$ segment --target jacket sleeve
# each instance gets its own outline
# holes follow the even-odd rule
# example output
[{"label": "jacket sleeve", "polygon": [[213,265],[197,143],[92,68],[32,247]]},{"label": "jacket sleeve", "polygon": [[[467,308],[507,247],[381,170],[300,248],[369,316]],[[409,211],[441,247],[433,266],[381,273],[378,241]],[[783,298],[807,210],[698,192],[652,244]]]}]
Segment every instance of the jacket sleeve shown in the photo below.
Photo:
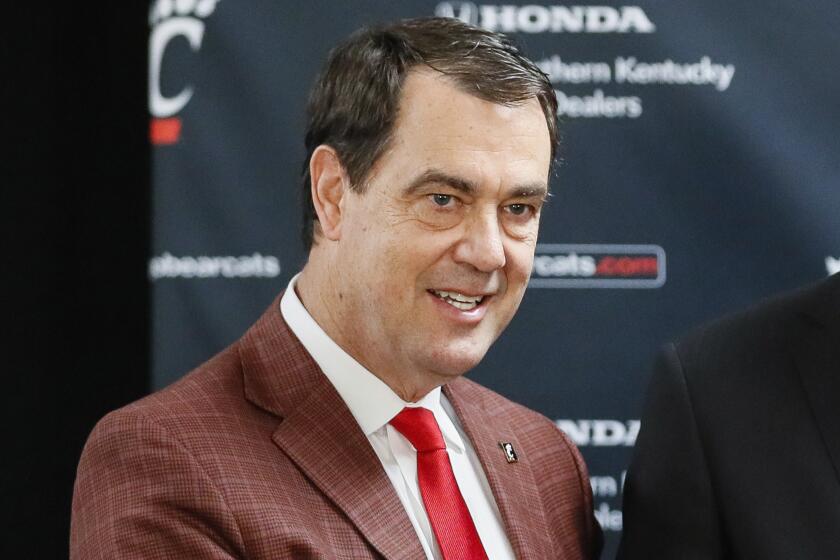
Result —
[{"label": "jacket sleeve", "polygon": [[242,544],[237,525],[220,492],[187,449],[163,428],[136,411],[121,410],[106,416],[96,427],[89,438],[81,457],[74,490],[71,524],[70,560],[107,559],[229,559],[238,557]]},{"label": "jacket sleeve", "polygon": [[696,559],[711,560],[724,557],[717,509],[701,434],[698,429],[690,391],[676,347],[671,344],[664,348],[657,361],[648,391],[642,417],[642,425],[625,483],[623,502],[623,534],[618,555],[619,560],[692,560]]}]

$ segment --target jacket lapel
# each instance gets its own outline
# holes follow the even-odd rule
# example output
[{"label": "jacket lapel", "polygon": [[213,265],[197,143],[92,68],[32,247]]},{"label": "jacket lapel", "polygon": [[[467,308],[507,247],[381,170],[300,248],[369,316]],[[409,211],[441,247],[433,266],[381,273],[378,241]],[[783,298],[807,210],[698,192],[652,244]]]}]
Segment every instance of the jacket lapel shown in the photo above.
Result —
[{"label": "jacket lapel", "polygon": [[[478,456],[501,514],[507,535],[518,558],[564,558],[562,551],[553,550],[539,492],[528,456],[528,449],[522,446],[509,424],[486,409],[477,401],[465,394],[466,382],[461,379],[444,386],[444,392],[451,403]],[[517,463],[508,463],[499,442],[512,442],[518,457]]]},{"label": "jacket lapel", "polygon": [[828,280],[820,293],[823,297],[814,298],[814,304],[806,313],[806,323],[799,347],[796,352],[795,359],[819,429],[821,433],[838,479],[840,482],[840,276]]},{"label": "jacket lapel", "polygon": [[282,418],[273,435],[273,440],[311,481],[345,514],[371,544],[386,558],[425,559],[423,549],[399,499],[370,444],[340,396],[281,318],[278,299],[240,341],[240,352],[245,380],[246,398],[258,406]]},{"label": "jacket lapel", "polygon": [[330,383],[326,382],[314,390],[308,399],[280,424],[273,436],[274,441],[298,466],[348,517],[375,548],[386,558],[426,558],[422,548],[404,509],[371,446],[344,403]]}]

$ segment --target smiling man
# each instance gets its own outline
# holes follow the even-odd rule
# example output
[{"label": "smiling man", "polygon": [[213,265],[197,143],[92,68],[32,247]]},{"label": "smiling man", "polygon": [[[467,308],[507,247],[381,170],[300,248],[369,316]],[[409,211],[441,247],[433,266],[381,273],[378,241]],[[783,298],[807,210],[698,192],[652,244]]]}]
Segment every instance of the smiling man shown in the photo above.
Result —
[{"label": "smiling man", "polygon": [[587,474],[579,453],[551,421],[461,377],[481,360],[517,310],[528,282],[556,136],[556,101],[549,80],[503,36],[444,19],[419,19],[357,32],[332,52],[310,99],[305,188],[305,238],[311,252],[305,268],[242,339],[174,385],[106,417],[92,433],[80,463],[74,498],[71,549],[72,558],[432,558],[436,559],[525,558],[594,558],[601,546]]}]

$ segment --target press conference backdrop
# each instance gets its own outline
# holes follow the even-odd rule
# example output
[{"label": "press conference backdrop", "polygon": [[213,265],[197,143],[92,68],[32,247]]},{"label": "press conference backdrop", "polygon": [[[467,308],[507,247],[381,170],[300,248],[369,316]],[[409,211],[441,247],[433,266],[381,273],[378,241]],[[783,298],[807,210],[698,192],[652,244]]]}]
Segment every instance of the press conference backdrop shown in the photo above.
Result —
[{"label": "press conference backdrop", "polygon": [[562,137],[561,162],[550,183],[554,194],[544,212],[531,282],[517,317],[470,377],[556,420],[580,447],[590,468],[597,515],[607,534],[606,558],[612,556],[622,525],[620,494],[625,470],[639,427],[640,405],[656,348],[696,324],[770,294],[819,279],[840,268],[840,69],[840,3],[833,0],[763,2],[758,0],[631,0],[633,4],[491,4],[425,1],[283,2],[263,0],[158,0],[150,6],[150,134],[153,145],[153,250],[148,269],[153,288],[153,381],[156,388],[168,384],[238,338],[302,266],[300,180],[306,95],[329,49],[359,26],[406,17],[444,15],[510,34],[549,76],[557,91]]}]

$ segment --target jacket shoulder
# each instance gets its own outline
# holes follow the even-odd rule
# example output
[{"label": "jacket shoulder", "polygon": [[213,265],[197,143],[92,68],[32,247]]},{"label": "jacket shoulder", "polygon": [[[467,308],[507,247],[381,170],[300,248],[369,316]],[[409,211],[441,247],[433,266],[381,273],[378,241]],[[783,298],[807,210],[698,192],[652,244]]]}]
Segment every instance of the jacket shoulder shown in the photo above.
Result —
[{"label": "jacket shoulder", "polygon": [[757,361],[779,360],[805,331],[802,327],[818,320],[828,306],[837,304],[831,300],[840,294],[840,274],[829,279],[798,289],[773,296],[749,307],[701,325],[675,341],[676,352],[687,374],[696,366],[702,366],[706,369],[718,369],[741,364],[753,364]]},{"label": "jacket shoulder", "polygon": [[[80,459],[75,482],[71,521],[70,558],[105,557],[140,558],[151,549],[162,557],[197,556],[209,558],[238,556],[243,549],[241,531],[209,458],[207,434],[213,434],[213,413],[218,414],[220,399],[214,395],[206,376],[221,379],[218,370],[201,369],[218,363],[214,359],[172,386],[110,413],[99,421],[88,438]],[[201,523],[184,523],[186,518],[201,519]]]},{"label": "jacket shoulder", "polygon": [[459,392],[473,403],[479,404],[482,408],[495,414],[509,419],[510,423],[519,430],[542,432],[557,433],[571,443],[563,432],[559,430],[554,422],[544,415],[525,406],[513,401],[490,389],[474,381],[464,378],[457,380]]},{"label": "jacket shoulder", "polygon": [[246,437],[262,437],[271,432],[276,422],[271,416],[249,402],[245,397],[242,369],[236,343],[170,385],[108,414],[98,422],[90,436],[88,444],[107,434],[125,433],[133,427],[152,426],[192,455],[201,464],[212,471],[225,469],[222,460],[225,448],[234,449],[242,445],[239,441]]},{"label": "jacket shoulder", "polygon": [[203,415],[214,409],[218,411],[237,408],[242,399],[243,392],[242,371],[236,343],[203,363],[173,383],[111,413],[107,416],[138,415],[145,416],[154,421],[166,423],[171,420],[192,415]]}]

